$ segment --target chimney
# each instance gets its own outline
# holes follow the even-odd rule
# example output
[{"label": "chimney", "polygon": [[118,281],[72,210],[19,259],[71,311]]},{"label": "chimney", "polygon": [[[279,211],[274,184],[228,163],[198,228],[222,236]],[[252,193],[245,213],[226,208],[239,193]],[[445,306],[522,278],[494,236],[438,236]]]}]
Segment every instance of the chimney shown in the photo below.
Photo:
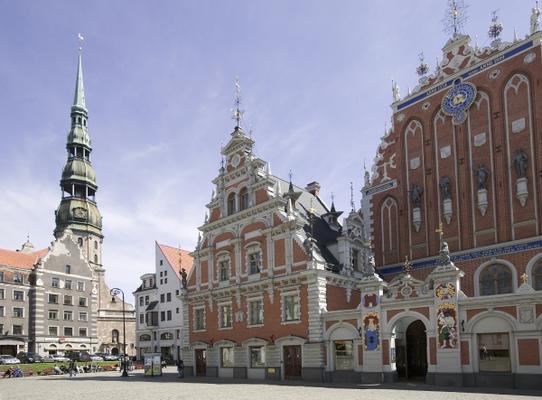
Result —
[{"label": "chimney", "polygon": [[314,181],[306,185],[305,191],[306,190],[310,193],[315,196],[319,196],[320,191],[321,187],[319,183],[315,181]]}]

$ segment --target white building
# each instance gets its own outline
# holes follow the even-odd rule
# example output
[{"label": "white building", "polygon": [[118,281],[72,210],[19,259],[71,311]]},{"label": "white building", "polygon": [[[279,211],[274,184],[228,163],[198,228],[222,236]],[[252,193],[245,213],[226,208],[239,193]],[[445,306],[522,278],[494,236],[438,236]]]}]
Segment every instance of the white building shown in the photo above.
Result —
[{"label": "white building", "polygon": [[192,267],[193,260],[187,251],[155,242],[155,272],[147,273],[141,276],[142,284],[134,293],[137,319],[136,326],[136,343],[138,359],[142,359],[145,353],[153,352],[162,354],[162,359],[169,360],[176,360],[180,359],[181,343],[181,333],[183,321],[182,317],[183,307],[182,301],[178,298],[182,283],[182,277],[181,272],[183,268],[189,273]]}]

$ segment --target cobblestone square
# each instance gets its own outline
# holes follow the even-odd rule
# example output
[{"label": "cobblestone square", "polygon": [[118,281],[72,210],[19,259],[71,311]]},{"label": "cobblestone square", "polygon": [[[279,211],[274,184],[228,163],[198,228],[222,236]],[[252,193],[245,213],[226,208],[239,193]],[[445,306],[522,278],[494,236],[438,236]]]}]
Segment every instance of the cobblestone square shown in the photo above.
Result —
[{"label": "cobblestone square", "polygon": [[302,382],[271,383],[260,381],[244,381],[209,379],[202,380],[192,379],[182,380],[177,377],[172,368],[168,368],[162,377],[144,377],[140,371],[131,374],[129,378],[122,378],[118,372],[113,372],[79,375],[73,378],[62,376],[32,377],[0,380],[0,400],[62,400],[66,399],[89,400],[135,399],[140,400],[194,399],[203,400],[220,399],[231,400],[235,399],[282,400],[327,400],[331,399],[336,400],[370,400],[374,399],[385,400],[422,400],[440,398],[451,400],[469,399],[478,400],[492,400],[542,398],[542,392],[535,392],[501,389],[475,389],[428,386],[421,384],[403,383],[386,386],[376,385],[319,385]]}]

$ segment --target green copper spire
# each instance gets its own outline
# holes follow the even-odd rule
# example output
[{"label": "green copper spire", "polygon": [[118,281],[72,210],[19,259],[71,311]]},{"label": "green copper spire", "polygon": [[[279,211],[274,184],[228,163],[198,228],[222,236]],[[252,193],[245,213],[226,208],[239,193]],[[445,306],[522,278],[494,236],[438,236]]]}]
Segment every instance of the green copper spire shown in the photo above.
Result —
[{"label": "green copper spire", "polygon": [[80,108],[86,111],[85,97],[84,90],[83,78],[82,59],[82,52],[80,48],[78,59],[78,64],[76,84],[75,91],[73,107],[71,108]]},{"label": "green copper spire", "polygon": [[66,147],[68,154],[68,158],[63,170],[60,184],[62,191],[62,197],[61,202],[56,212],[56,221],[55,236],[60,236],[65,229],[71,229],[74,233],[84,236],[91,234],[101,237],[102,220],[94,198],[97,190],[96,175],[91,163],[90,155],[92,151],[91,142],[87,127],[88,115],[85,101],[83,79],[81,50],[79,54],[75,90],[74,103],[71,108],[71,128],[68,134]]}]

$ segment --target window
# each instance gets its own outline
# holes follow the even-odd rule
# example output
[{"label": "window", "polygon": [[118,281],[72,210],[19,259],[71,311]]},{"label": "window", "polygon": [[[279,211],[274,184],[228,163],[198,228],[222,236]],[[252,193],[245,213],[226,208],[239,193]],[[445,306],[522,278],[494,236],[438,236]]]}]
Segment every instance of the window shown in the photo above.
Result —
[{"label": "window", "polygon": [[167,313],[167,319],[169,322],[172,318],[172,314],[171,310],[168,310]]},{"label": "window", "polygon": [[144,305],[144,296],[140,296],[139,299],[139,305],[142,306]]},{"label": "window", "polygon": [[180,312],[180,310],[178,306],[176,309],[176,314],[179,314]]},{"label": "window", "polygon": [[94,249],[97,250],[98,248],[98,242],[96,241],[94,241]]},{"label": "window", "polygon": [[24,316],[24,309],[20,307],[14,307],[13,310],[13,317],[16,318],[23,318]]},{"label": "window", "polygon": [[86,307],[87,305],[87,298],[85,297],[79,297],[79,306],[82,307]]},{"label": "window", "polygon": [[161,321],[165,321],[165,311],[161,311],[160,314],[160,319]]},{"label": "window", "polygon": [[236,204],[235,193],[230,193],[227,199],[227,207],[228,215],[231,215],[235,213],[236,209]]},{"label": "window", "polygon": [[160,271],[160,277],[163,277],[163,271]]},{"label": "window", "polygon": [[98,261],[98,256],[96,255],[94,255],[94,263],[96,263],[97,265]]},{"label": "window", "polygon": [[165,301],[165,294],[161,293],[163,294],[160,294],[160,303],[164,303]]},{"label": "window", "polygon": [[141,335],[140,336],[140,341],[149,341],[151,340],[151,336],[148,334],[143,334]]},{"label": "window", "polygon": [[163,265],[163,261],[162,258],[159,262],[159,265],[162,266]]},{"label": "window", "polygon": [[149,305],[150,300],[149,296],[145,296],[145,305]]},{"label": "window", "polygon": [[335,353],[335,370],[353,370],[353,341],[349,340],[334,341]]},{"label": "window", "polygon": [[79,336],[82,337],[86,337],[87,335],[87,328],[83,327],[81,328],[79,328]]},{"label": "window", "polygon": [[5,298],[5,289],[1,288],[3,289],[0,289],[0,300],[4,300]]},{"label": "window", "polygon": [[118,343],[119,341],[119,331],[113,328],[111,336],[112,338],[112,343]]},{"label": "window", "polygon": [[0,324],[0,335],[3,335],[4,333],[4,325],[2,324]]},{"label": "window", "polygon": [[206,326],[205,321],[205,310],[202,306],[202,308],[196,308],[194,312],[195,316],[194,321],[195,321],[194,325],[194,330],[204,330]]},{"label": "window", "polygon": [[59,296],[58,294],[48,294],[48,302],[52,304],[58,304]]},{"label": "window", "polygon": [[354,271],[358,271],[359,269],[359,250],[356,249],[352,249],[351,252],[351,260],[352,268]]},{"label": "window", "polygon": [[283,321],[295,321],[300,319],[299,306],[299,297],[296,293],[292,295],[287,295],[283,296]]},{"label": "window", "polygon": [[4,282],[4,272],[0,272],[0,282]]},{"label": "window", "polygon": [[233,368],[234,366],[234,361],[233,354],[234,348],[232,347],[222,347],[221,350],[221,367],[224,368]]},{"label": "window", "polygon": [[[157,334],[155,330],[153,333],[153,336],[154,340],[157,340]],[[155,346],[155,350],[156,352],[156,348]]]},{"label": "window", "polygon": [[164,284],[163,283],[163,279],[160,279],[160,285]]},{"label": "window", "polygon": [[79,247],[82,247],[83,245],[83,239],[79,237],[78,239],[78,243]]},{"label": "window", "polygon": [[13,300],[18,301],[24,301],[24,293],[23,291],[15,290],[13,292]]},{"label": "window", "polygon": [[542,262],[538,262],[534,267],[532,273],[533,277],[532,281],[533,283],[532,287],[536,290],[542,290]]},{"label": "window", "polygon": [[479,353],[479,371],[502,372],[510,372],[511,370],[509,342],[509,338],[508,333],[489,333],[485,334],[478,334]]},{"label": "window", "polygon": [[21,325],[13,325],[12,329],[13,335],[23,335],[23,326]]},{"label": "window", "polygon": [[4,306],[0,306],[0,317],[4,317],[5,315],[5,310]]},{"label": "window", "polygon": [[58,336],[58,327],[54,326],[49,326],[48,331],[50,336]]},{"label": "window", "polygon": [[249,272],[249,274],[256,274],[260,273],[261,265],[261,252],[259,251],[255,251],[248,254]]},{"label": "window", "polygon": [[179,294],[179,290],[177,289],[175,293],[176,293],[176,296],[180,295]]},{"label": "window", "polygon": [[64,336],[73,336],[73,328],[71,327],[64,327]]},{"label": "window", "polygon": [[164,277],[168,276],[167,275],[167,270],[165,270],[164,273]]},{"label": "window", "polygon": [[263,301],[261,300],[254,300],[256,301],[251,301],[248,303],[249,311],[249,325],[259,325],[263,324]]},{"label": "window", "polygon": [[250,364],[251,368],[261,368],[265,367],[265,347],[263,346],[253,346],[255,347],[250,347]]},{"label": "window", "polygon": [[144,314],[140,314],[139,316],[139,320],[140,324],[143,324],[144,322]]},{"label": "window", "polygon": [[86,321],[88,320],[88,316],[87,312],[79,312],[79,321]]},{"label": "window", "polygon": [[58,288],[59,286],[59,278],[53,277],[52,280],[51,286],[54,288]]},{"label": "window", "polygon": [[170,332],[165,332],[161,334],[160,339],[163,340],[172,340],[173,338],[173,334]]},{"label": "window", "polygon": [[70,265],[66,265],[65,268],[65,273],[67,274],[71,274],[71,267]]},{"label": "window", "polygon": [[84,282],[77,282],[77,291],[83,292],[85,290],[85,286]]},{"label": "window", "polygon": [[49,310],[48,313],[48,319],[51,320],[58,320],[58,310]]},{"label": "window", "polygon": [[71,311],[64,311],[63,314],[63,318],[65,321],[69,321],[73,320],[73,312]]},{"label": "window", "polygon": [[164,278],[164,284],[167,284],[168,280],[167,278]]},{"label": "window", "polygon": [[219,281],[223,282],[229,280],[229,261],[225,260],[219,262]]},{"label": "window", "polygon": [[243,210],[248,208],[249,206],[249,196],[247,188],[245,187],[246,188],[242,188],[239,195],[240,197],[240,210]]},{"label": "window", "polygon": [[13,282],[15,283],[22,284],[23,282],[23,278],[22,274],[18,273],[14,273],[13,276]]},{"label": "window", "polygon": [[171,293],[167,293],[167,297],[166,295],[167,299],[167,302],[171,302]]},{"label": "window", "polygon": [[66,280],[65,283],[65,289],[71,290],[72,288],[72,281],[70,280]]},{"label": "window", "polygon": [[176,338],[179,339],[180,339],[180,329],[177,329],[176,332]]},{"label": "window", "polygon": [[219,327],[222,328],[228,328],[232,327],[231,309],[231,305],[229,304],[224,304],[219,306]]},{"label": "window", "polygon": [[512,293],[513,290],[512,285],[512,272],[506,265],[500,264],[492,264],[494,265],[489,265],[482,270],[479,279],[480,296],[503,294],[508,293]]},{"label": "window", "polygon": [[73,305],[73,296],[69,295],[64,295],[64,305],[71,305],[69,306]]}]

